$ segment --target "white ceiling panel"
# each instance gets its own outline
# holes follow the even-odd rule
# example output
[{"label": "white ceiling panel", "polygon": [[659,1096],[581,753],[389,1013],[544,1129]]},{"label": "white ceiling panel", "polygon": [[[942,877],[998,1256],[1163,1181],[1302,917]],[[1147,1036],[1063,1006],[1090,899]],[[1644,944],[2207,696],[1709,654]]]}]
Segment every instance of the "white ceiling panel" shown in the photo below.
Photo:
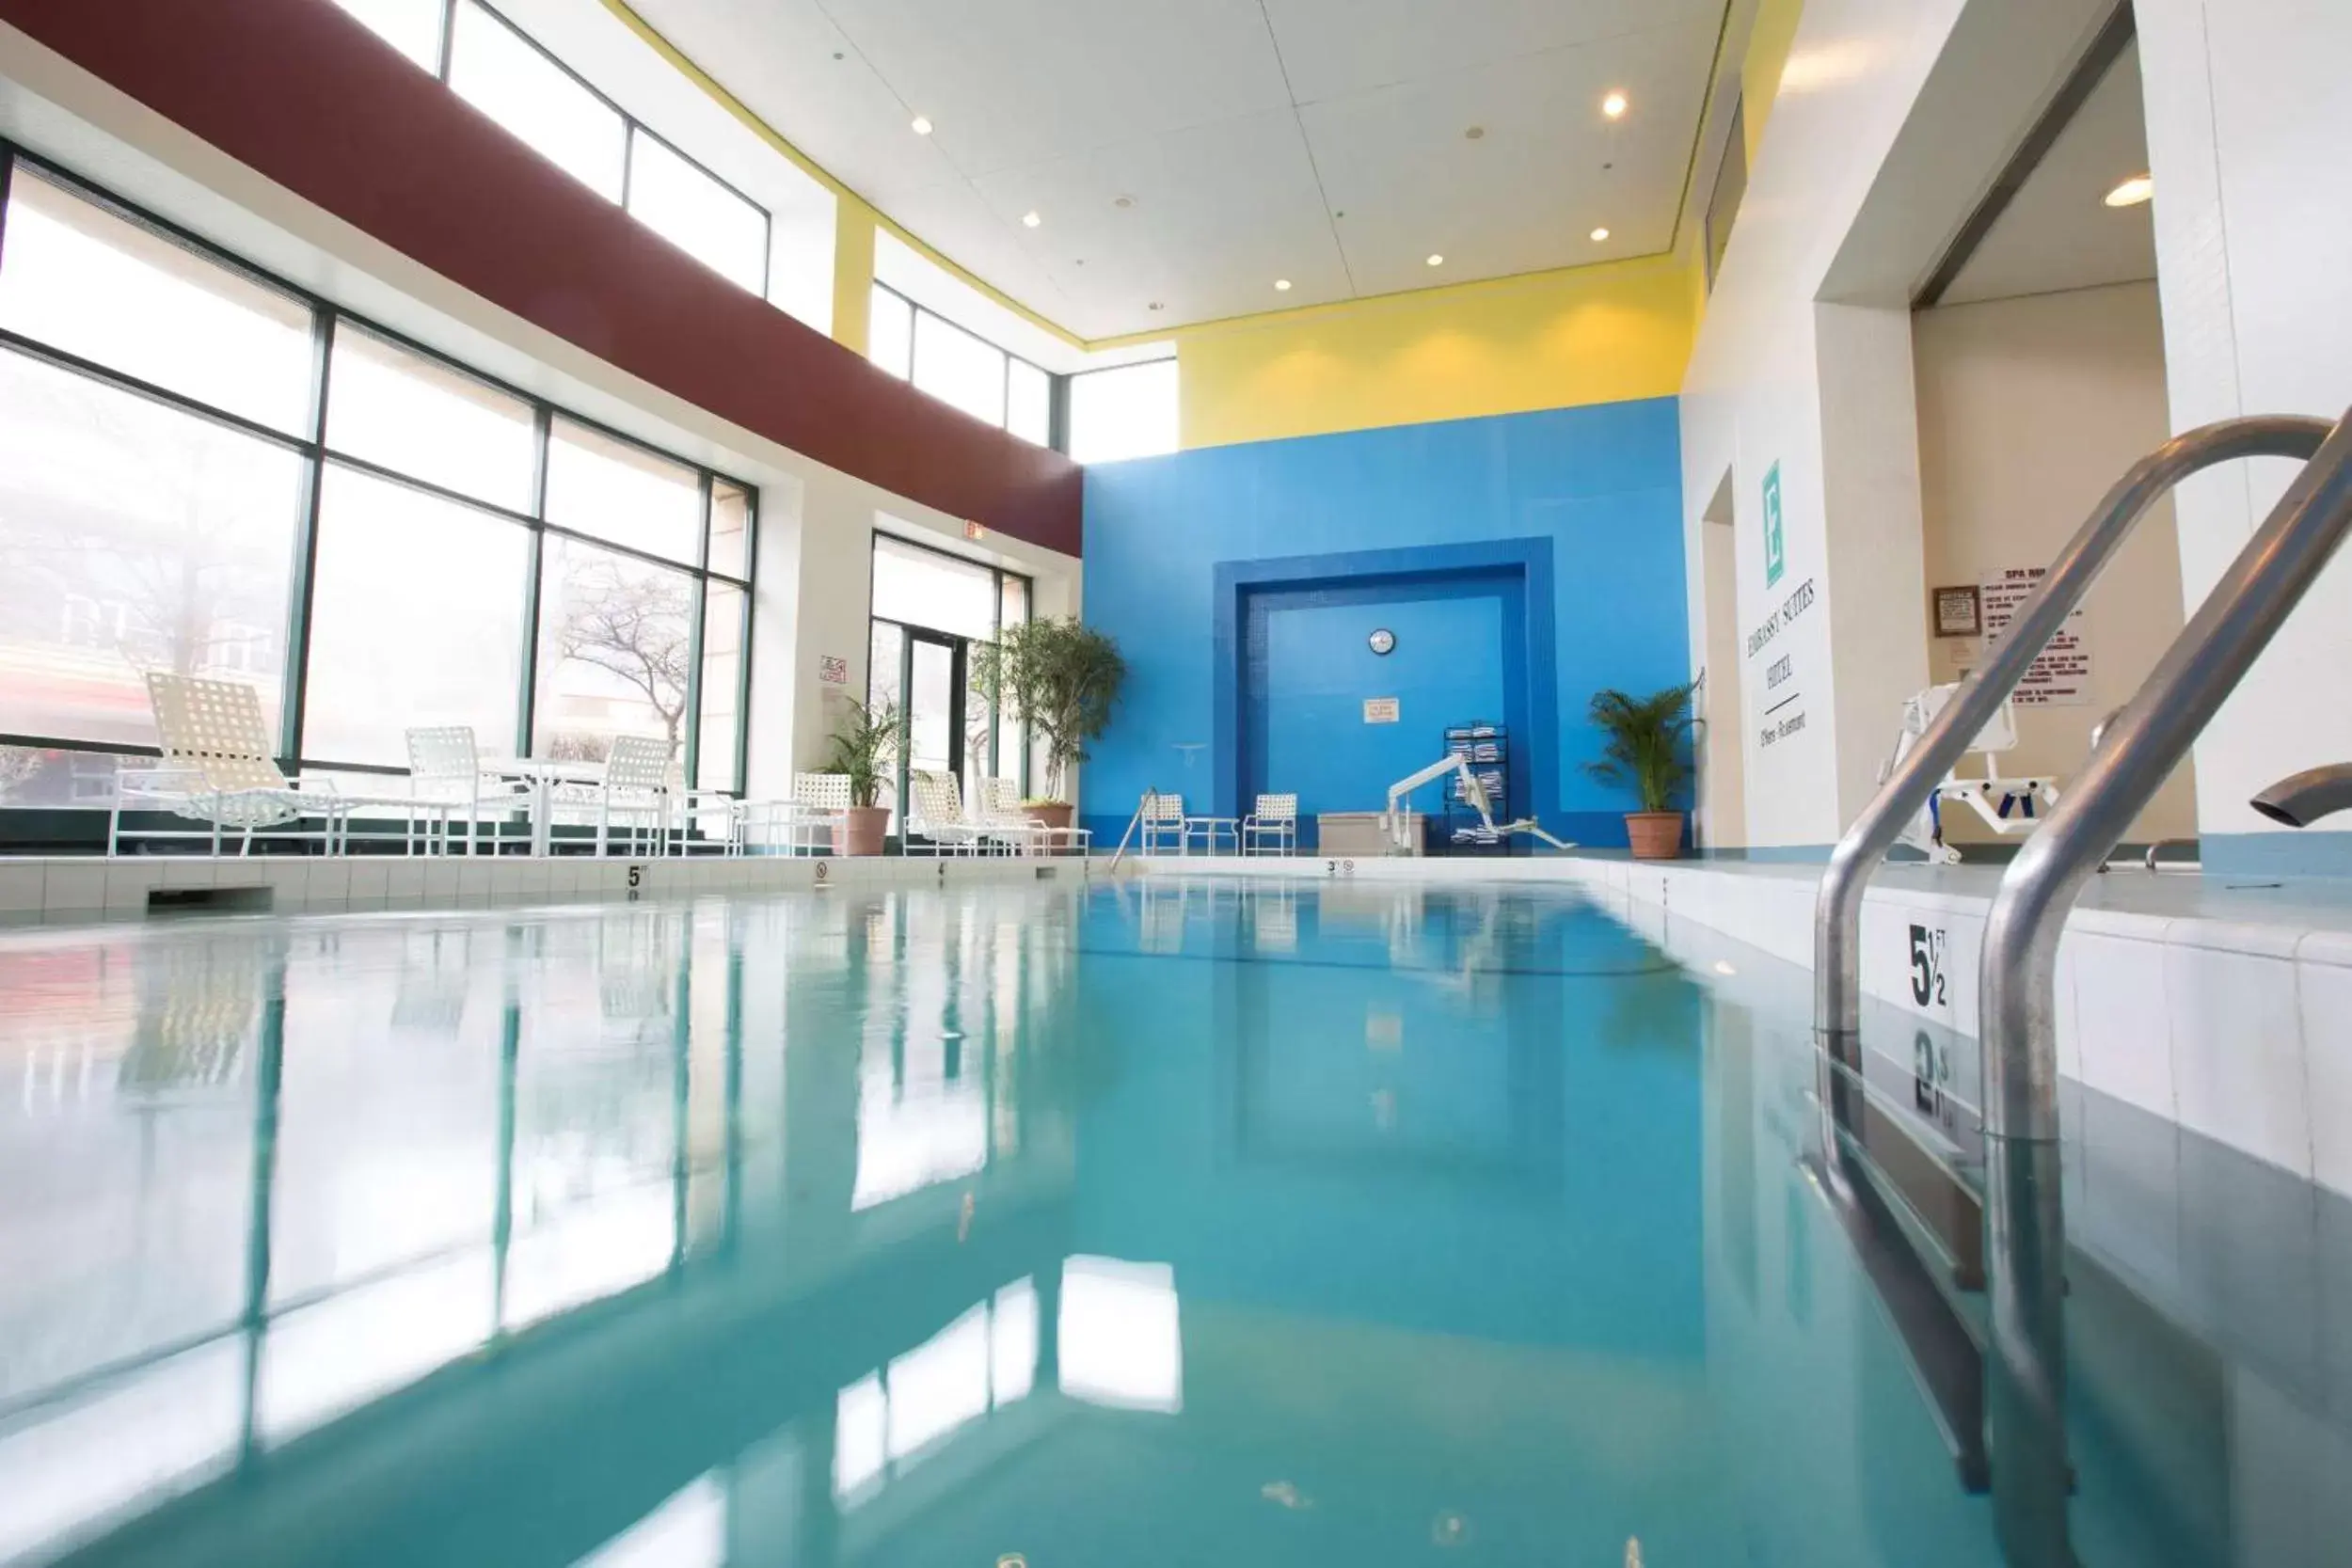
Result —
[{"label": "white ceiling panel", "polygon": [[[1351,284],[1320,197],[1316,171],[1288,106],[1271,115],[1228,120],[992,174],[976,182],[1006,222],[1016,225],[1027,211],[1051,215],[1036,230],[1022,230],[1066,295],[1086,305],[1083,320],[1068,324],[1087,337],[1149,328],[1129,324],[1158,319],[1201,320],[1351,297]],[[1293,282],[1290,292],[1275,291],[1278,277]]]},{"label": "white ceiling panel", "polygon": [[[648,23],[820,165],[930,245],[1082,339],[1139,334],[1234,315],[1654,253],[1669,248],[1726,0],[633,0]],[[1597,106],[1610,88],[1628,91],[1633,111],[1613,126]],[[929,137],[909,129],[918,111],[935,126]],[[1422,260],[1434,249],[1448,259],[1435,273]]]},{"label": "white ceiling panel", "polygon": [[967,177],[1068,153],[1072,150],[1289,107],[1289,95],[1259,0],[1184,0],[1178,4],[1110,0],[823,0],[827,13],[911,108],[934,122],[936,139]]},{"label": "white ceiling panel", "polygon": [[1959,304],[2150,279],[2157,276],[2152,208],[2147,204],[2119,209],[2105,206],[2104,197],[2122,181],[2150,169],[2137,45],[2118,60],[2068,123],[1947,290],[1941,303]]},{"label": "white ceiling panel", "polygon": [[[1661,251],[1669,248],[1713,44],[1712,32],[1702,24],[1645,32],[1592,45],[1547,52],[1305,106],[1300,112],[1343,245],[1355,285],[1362,293],[1384,293],[1462,277],[1492,277]],[[1594,106],[1613,87],[1626,89],[1639,108],[1613,125]],[[1434,274],[1423,261],[1433,252],[1447,259]],[[1589,239],[1599,226],[1612,230],[1605,245]]]},{"label": "white ceiling panel", "polygon": [[1298,102],[1305,103],[1657,28],[1701,23],[1711,30],[1721,25],[1725,8],[1718,0],[1264,0],[1291,87]]}]

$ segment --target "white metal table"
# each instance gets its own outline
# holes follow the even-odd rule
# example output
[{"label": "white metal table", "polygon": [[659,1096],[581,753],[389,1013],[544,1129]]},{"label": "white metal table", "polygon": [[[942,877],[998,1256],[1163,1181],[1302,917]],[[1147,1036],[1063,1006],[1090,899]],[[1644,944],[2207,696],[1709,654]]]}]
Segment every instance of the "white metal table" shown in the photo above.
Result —
[{"label": "white metal table", "polygon": [[1184,820],[1179,838],[1179,855],[1189,855],[1191,838],[1197,831],[1203,838],[1206,854],[1216,854],[1217,840],[1220,833],[1231,839],[1236,855],[1240,852],[1239,818],[1225,816],[1187,816]]},{"label": "white metal table", "polygon": [[560,784],[603,784],[606,774],[605,764],[596,761],[534,758],[488,759],[482,764],[485,770],[501,777],[524,781],[532,785],[531,809],[531,854],[535,857],[546,857],[551,850],[555,786]]}]

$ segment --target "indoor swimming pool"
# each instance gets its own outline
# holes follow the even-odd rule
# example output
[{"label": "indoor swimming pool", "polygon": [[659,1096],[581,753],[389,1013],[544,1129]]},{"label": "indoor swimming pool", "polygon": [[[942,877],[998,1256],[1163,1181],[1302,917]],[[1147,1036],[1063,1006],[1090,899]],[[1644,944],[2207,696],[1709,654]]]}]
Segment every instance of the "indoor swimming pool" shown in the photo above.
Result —
[{"label": "indoor swimming pool", "polygon": [[[751,1565],[1486,1564],[1994,1568],[1991,1505],[1965,1489],[1899,1332],[1824,1188],[1804,974],[1732,944],[1661,945],[1563,891],[1156,877],[535,909],[183,919],[0,932],[0,1562],[400,1568]],[[2339,1564],[2352,1390],[2352,1227],[2342,1200],[2076,1094],[2070,1146],[2076,1547],[2090,1564]]]}]

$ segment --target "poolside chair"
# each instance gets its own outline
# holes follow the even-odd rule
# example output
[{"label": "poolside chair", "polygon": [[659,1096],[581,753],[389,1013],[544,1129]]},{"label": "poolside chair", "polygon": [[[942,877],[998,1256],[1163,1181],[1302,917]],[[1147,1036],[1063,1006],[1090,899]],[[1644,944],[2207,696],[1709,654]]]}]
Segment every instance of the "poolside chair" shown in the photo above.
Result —
[{"label": "poolside chair", "polygon": [[1295,793],[1258,794],[1252,814],[1240,823],[1241,847],[1244,854],[1269,853],[1288,855],[1296,851],[1298,798]]},{"label": "poolside chair", "polygon": [[[435,852],[436,832],[424,823],[426,812],[435,815],[439,854],[449,853],[453,813],[464,812],[466,855],[476,853],[477,831],[486,804],[500,822],[527,808],[532,792],[531,785],[485,772],[481,766],[474,732],[469,725],[409,728],[405,734],[410,768],[410,822],[407,851],[414,854],[421,836],[428,852]],[[496,824],[491,833],[491,853],[498,851]]]},{"label": "poolside chair", "polygon": [[835,852],[835,831],[852,805],[850,777],[843,773],[803,772],[794,774],[792,797],[787,800],[744,803],[741,834],[744,847],[761,852],[780,852],[787,855],[828,855]]},{"label": "poolside chair", "polygon": [[702,826],[701,847],[724,856],[739,856],[742,850],[743,801],[730,791],[693,787],[687,783],[682,763],[672,762],[665,777],[665,788],[675,817],[677,852],[682,856],[691,853],[696,847],[695,829]]},{"label": "poolside chair", "polygon": [[981,780],[981,822],[994,831],[1003,831],[1013,847],[1040,852],[1089,852],[1092,830],[1074,825],[1052,828],[1024,808],[1017,782],[1000,777]]},{"label": "poolside chair", "polygon": [[664,853],[670,805],[669,780],[673,747],[668,740],[653,736],[619,736],[614,738],[605,762],[604,776],[599,783],[557,784],[554,800],[585,816],[587,808],[594,807],[596,832],[593,852],[600,858],[611,853],[616,827],[625,837],[623,852],[659,857]]},{"label": "poolside chair", "polygon": [[1142,800],[1137,820],[1139,832],[1137,852],[1147,854],[1164,852],[1170,847],[1180,851],[1184,848],[1187,822],[1183,796],[1148,790]]},{"label": "poolside chair", "polygon": [[[109,818],[107,854],[116,855],[125,836],[172,838],[208,836],[183,830],[123,830],[123,812],[154,809],[208,825],[211,855],[219,856],[224,832],[241,832],[240,856],[249,854],[255,832],[319,817],[318,838],[326,854],[346,851],[352,808],[364,805],[405,809],[410,802],[399,798],[344,795],[332,779],[288,778],[277,765],[255,687],[241,683],[150,671],[146,678],[159,738],[159,767],[123,773]],[[299,831],[285,837],[312,837]]]},{"label": "poolside chair", "polygon": [[907,816],[905,840],[911,854],[915,836],[928,840],[926,852],[936,854],[952,852],[979,853],[1002,840],[992,840],[991,830],[971,821],[963,815],[960,786],[953,773],[911,769],[908,776],[914,809]]}]

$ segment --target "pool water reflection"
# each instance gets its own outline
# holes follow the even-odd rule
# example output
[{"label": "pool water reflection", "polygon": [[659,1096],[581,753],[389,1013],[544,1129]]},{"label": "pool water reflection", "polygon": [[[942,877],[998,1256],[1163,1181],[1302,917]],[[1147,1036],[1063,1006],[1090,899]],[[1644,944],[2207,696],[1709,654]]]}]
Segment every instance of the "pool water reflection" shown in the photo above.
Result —
[{"label": "pool water reflection", "polygon": [[1566,895],[1151,881],[438,914],[220,919],[0,936],[0,1065],[16,1085],[0,1135],[0,1559],[115,1564],[820,1564],[1418,1563],[1438,1557],[1513,1564],[1646,1563],[1992,1564],[1986,1508],[1962,1492],[1868,1288],[1803,1170],[1811,1064],[1593,908]]}]

